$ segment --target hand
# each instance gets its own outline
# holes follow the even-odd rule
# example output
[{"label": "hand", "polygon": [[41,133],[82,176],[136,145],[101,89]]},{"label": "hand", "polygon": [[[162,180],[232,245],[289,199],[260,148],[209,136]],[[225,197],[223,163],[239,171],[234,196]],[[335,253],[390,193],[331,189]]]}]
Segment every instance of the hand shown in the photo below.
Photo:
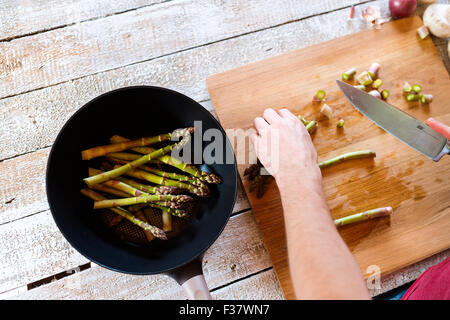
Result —
[{"label": "hand", "polygon": [[450,139],[450,127],[445,125],[442,123],[432,118],[429,118],[426,122],[426,124],[430,126],[431,128],[445,137],[445,138]]},{"label": "hand", "polygon": [[262,117],[258,117],[254,119],[254,125],[258,134],[252,135],[251,139],[257,156],[262,164],[268,171],[275,178],[280,189],[294,185],[299,193],[302,185],[312,191],[316,191],[322,193],[321,177],[321,173],[317,163],[317,154],[312,142],[309,134],[302,122],[296,116],[286,109],[279,110],[278,114],[271,108],[265,110]]}]

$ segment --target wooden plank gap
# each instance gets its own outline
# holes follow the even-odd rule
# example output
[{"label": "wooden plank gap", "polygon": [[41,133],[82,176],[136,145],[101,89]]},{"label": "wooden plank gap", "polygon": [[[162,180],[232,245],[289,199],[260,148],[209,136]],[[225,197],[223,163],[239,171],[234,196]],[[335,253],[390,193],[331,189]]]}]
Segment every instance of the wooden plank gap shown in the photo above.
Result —
[{"label": "wooden plank gap", "polygon": [[49,211],[49,208],[44,208],[46,209],[40,210],[38,211],[30,214],[21,216],[20,218],[9,220],[10,221],[0,223],[0,226],[10,223],[12,223],[32,216],[37,215],[41,213]]},{"label": "wooden plank gap", "polygon": [[[260,32],[270,30],[282,26],[306,20],[311,18],[318,17],[334,12],[341,11],[347,9],[352,6],[347,6],[338,8],[296,19],[257,29],[237,35],[222,38],[208,42],[180,49],[172,52],[154,56],[150,58],[136,61],[127,64],[127,63],[88,74],[66,80],[59,81],[49,85],[39,85],[31,89],[27,90],[26,89],[18,93],[2,96],[0,100],[13,97],[32,92],[46,88],[48,88],[73,81],[79,80],[90,76],[97,75],[110,71],[112,71],[127,67],[168,57],[178,54],[187,52],[189,51],[235,39]],[[379,0],[371,0],[359,3],[353,5],[355,8],[371,2],[377,1]]]},{"label": "wooden plank gap", "polygon": [[264,269],[262,269],[257,272],[249,274],[243,277],[227,283],[220,286],[214,288],[209,290],[211,293],[215,291],[219,290],[228,286],[230,286],[239,282],[250,278],[258,275],[265,272],[270,270],[274,268],[272,266]]},{"label": "wooden plank gap", "polygon": [[92,267],[90,262],[87,263],[79,266],[59,273],[30,283],[26,286],[28,291],[37,288],[41,286],[61,279],[83,271],[88,269]]},{"label": "wooden plank gap", "polygon": [[13,297],[24,293],[29,290],[28,289],[26,285],[24,286],[23,286],[16,288],[0,293],[0,300],[14,299],[13,298]]},{"label": "wooden plank gap", "polygon": [[51,148],[52,145],[46,145],[38,149],[30,151],[24,152],[23,153],[12,156],[6,158],[0,159],[0,163],[17,158],[18,157],[33,153],[39,151],[44,150],[48,148]]},{"label": "wooden plank gap", "polygon": [[123,14],[156,5],[160,5],[174,0],[162,0],[161,2],[151,3],[152,4],[143,5],[133,8],[128,9],[107,14],[82,20],[64,24],[57,26],[42,29],[27,33],[22,34],[15,36],[11,36],[1,39],[0,38],[0,43],[10,42],[14,40],[30,36],[33,36],[42,33],[49,32],[55,30],[61,29],[82,23],[98,20],[104,19],[111,16]]},{"label": "wooden plank gap", "polygon": [[249,211],[251,211],[251,207],[245,209],[243,209],[239,211],[235,212],[230,215],[230,217],[233,217],[238,215],[243,214]]}]

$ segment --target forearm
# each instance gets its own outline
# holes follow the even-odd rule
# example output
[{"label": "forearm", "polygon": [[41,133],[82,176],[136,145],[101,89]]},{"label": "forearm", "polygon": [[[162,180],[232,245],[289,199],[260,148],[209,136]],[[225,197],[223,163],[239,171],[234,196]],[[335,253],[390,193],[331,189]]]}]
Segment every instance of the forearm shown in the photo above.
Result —
[{"label": "forearm", "polygon": [[289,262],[294,289],[298,299],[367,299],[369,296],[359,268],[351,253],[338,233],[331,218],[321,186],[317,181],[307,184],[303,178],[295,184],[291,182],[286,184],[279,183],[280,190],[285,218],[285,225],[287,238]]},{"label": "forearm", "polygon": [[[258,134],[252,135],[251,139],[258,158],[271,175],[275,177],[281,194],[287,238],[289,263],[293,283],[297,298],[310,299],[363,299],[369,296],[358,266],[345,244],[337,232],[329,213],[322,186],[321,173],[317,163],[317,154],[307,130],[297,117],[284,108],[277,113],[272,109],[266,109],[262,117],[255,118],[254,124]],[[269,141],[274,141],[279,145],[274,151]]]}]

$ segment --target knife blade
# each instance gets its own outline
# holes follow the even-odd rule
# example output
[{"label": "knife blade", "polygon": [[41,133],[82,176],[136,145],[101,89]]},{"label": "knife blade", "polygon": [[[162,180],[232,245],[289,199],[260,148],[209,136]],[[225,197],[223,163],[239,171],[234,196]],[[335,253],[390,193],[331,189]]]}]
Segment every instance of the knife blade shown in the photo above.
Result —
[{"label": "knife blade", "polygon": [[344,82],[337,80],[337,84],[345,96],[355,108],[368,118],[378,126],[395,137],[426,156],[435,161],[440,160],[444,154],[448,154],[450,150],[447,139],[424,123],[398,108],[387,103],[378,98],[372,96],[367,93]]}]

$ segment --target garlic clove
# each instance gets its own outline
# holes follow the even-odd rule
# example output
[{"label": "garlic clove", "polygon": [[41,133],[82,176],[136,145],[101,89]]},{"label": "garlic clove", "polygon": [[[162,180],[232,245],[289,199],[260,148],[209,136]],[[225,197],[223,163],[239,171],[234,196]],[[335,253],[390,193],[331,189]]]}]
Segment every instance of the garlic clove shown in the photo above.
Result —
[{"label": "garlic clove", "polygon": [[450,4],[433,4],[428,6],[424,13],[423,18],[424,25],[426,25],[432,34],[438,37],[443,38],[450,38]]},{"label": "garlic clove", "polygon": [[325,104],[324,104],[320,110],[321,113],[329,119],[331,120],[333,117],[333,111],[331,107],[329,105]]}]

